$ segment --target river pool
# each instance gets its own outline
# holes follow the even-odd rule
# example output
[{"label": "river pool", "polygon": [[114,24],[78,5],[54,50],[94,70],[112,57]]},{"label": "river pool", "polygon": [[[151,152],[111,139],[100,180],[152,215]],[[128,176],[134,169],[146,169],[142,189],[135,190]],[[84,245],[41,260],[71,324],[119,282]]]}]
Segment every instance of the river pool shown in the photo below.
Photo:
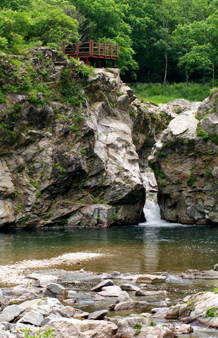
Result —
[{"label": "river pool", "polygon": [[[111,272],[115,270],[123,273],[127,272],[134,273],[149,273],[164,272],[173,273],[182,272],[188,269],[208,270],[213,268],[214,264],[218,263],[218,227],[204,226],[187,226],[169,223],[161,221],[155,223],[99,229],[79,229],[47,230],[0,232],[0,265],[10,264],[27,259],[46,259],[70,252],[96,252],[105,254],[105,256],[82,263],[82,267],[89,271],[98,272]],[[77,265],[67,266],[67,269],[78,269]]]}]

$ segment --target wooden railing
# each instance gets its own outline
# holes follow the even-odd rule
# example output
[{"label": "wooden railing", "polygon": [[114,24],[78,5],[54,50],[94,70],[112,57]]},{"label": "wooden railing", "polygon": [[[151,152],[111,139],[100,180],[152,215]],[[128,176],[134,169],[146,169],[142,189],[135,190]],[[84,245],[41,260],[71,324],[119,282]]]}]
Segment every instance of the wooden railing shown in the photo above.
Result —
[{"label": "wooden railing", "polygon": [[118,43],[116,44],[111,44],[113,43],[107,44],[106,42],[102,43],[100,41],[96,42],[95,43],[93,39],[88,42],[80,42],[78,41],[71,46],[69,47],[65,47],[65,43],[63,41],[63,45],[62,47],[63,53],[75,58],[87,58],[106,59],[117,60],[119,59],[118,48]]}]

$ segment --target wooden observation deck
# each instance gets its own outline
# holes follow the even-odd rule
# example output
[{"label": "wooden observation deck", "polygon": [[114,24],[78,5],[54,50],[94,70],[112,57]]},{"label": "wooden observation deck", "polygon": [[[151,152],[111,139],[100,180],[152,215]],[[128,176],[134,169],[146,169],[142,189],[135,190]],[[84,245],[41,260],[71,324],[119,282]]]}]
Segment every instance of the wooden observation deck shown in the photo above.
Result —
[{"label": "wooden observation deck", "polygon": [[78,41],[71,46],[69,47],[65,47],[65,43],[63,41],[62,49],[63,53],[68,55],[70,57],[79,58],[82,60],[83,58],[88,66],[89,62],[89,58],[91,62],[92,67],[96,61],[96,66],[98,69],[99,65],[99,61],[101,61],[101,67],[106,67],[106,60],[112,60],[112,65],[114,69],[115,67],[115,61],[119,59],[118,48],[118,43],[114,45],[113,43],[107,44],[106,42],[102,43],[100,41],[96,42],[93,41],[95,40],[89,40],[89,42],[80,42]]}]

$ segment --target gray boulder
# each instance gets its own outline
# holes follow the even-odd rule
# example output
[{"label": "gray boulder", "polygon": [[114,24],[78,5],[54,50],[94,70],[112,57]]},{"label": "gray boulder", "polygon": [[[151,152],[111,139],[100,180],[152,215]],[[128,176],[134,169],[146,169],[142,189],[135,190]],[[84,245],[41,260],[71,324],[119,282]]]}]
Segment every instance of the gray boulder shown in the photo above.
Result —
[{"label": "gray boulder", "polygon": [[12,321],[21,314],[24,310],[23,308],[18,305],[9,305],[4,309],[0,315],[0,322],[4,322],[5,321],[10,322]]},{"label": "gray boulder", "polygon": [[32,310],[32,311],[26,313],[19,321],[21,323],[25,323],[37,326],[41,326],[42,322],[44,318],[42,314],[37,311]]}]

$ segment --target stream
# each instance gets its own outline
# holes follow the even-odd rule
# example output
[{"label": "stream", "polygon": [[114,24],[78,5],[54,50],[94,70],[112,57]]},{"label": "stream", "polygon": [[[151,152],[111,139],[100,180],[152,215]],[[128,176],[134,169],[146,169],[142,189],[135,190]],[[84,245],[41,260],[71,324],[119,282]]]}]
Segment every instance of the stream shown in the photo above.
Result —
[{"label": "stream", "polygon": [[[18,230],[9,231],[0,233],[0,265],[13,264],[24,260],[41,259],[47,259],[71,252],[91,252],[104,254],[103,256],[76,264],[58,266],[58,269],[68,270],[69,275],[64,274],[60,279],[60,283],[78,292],[77,296],[77,307],[89,312],[97,310],[110,305],[107,301],[96,306],[87,294],[84,298],[84,293],[88,292],[97,281],[97,276],[91,279],[81,279],[78,284],[72,284],[72,272],[82,268],[86,271],[98,273],[118,271],[122,273],[141,274],[149,273],[154,274],[169,274],[165,283],[150,285],[148,290],[167,290],[171,302],[167,306],[176,304],[179,298],[183,298],[187,295],[203,291],[213,291],[214,287],[218,280],[184,280],[176,275],[189,269],[208,270],[213,269],[214,265],[218,263],[218,227],[174,224],[161,220],[159,207],[155,201],[156,195],[148,194],[146,205],[144,211],[147,222],[137,225],[116,227],[100,229],[80,229],[76,228],[57,230],[36,230],[32,231]],[[217,331],[203,328],[197,328],[194,333],[184,337],[218,337]],[[164,296],[145,298],[150,304],[150,308],[162,306]],[[129,315],[125,311],[118,316]],[[130,296],[137,300],[131,292]],[[54,270],[50,269],[54,275]]]}]

